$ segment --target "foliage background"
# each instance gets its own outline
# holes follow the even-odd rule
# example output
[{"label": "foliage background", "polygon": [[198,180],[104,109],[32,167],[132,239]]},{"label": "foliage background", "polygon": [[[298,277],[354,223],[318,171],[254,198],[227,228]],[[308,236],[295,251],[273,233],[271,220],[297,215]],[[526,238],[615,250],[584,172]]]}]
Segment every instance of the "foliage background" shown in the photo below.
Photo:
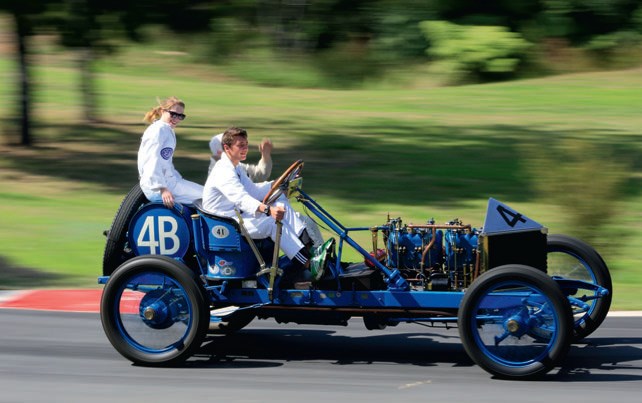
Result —
[{"label": "foliage background", "polygon": [[[203,183],[208,163],[207,140],[231,124],[246,127],[254,140],[267,135],[275,142],[275,174],[300,157],[306,161],[305,188],[346,224],[358,226],[382,224],[388,215],[402,217],[405,222],[446,221],[456,218],[480,227],[488,197],[497,198],[549,227],[551,232],[578,236],[594,244],[610,265],[615,283],[615,308],[641,309],[637,296],[642,280],[638,247],[642,241],[640,179],[641,98],[640,41],[642,14],[637,1],[536,1],[488,2],[334,1],[147,2],[111,6],[89,0],[41,1],[37,6],[0,0],[0,83],[0,100],[4,106],[0,167],[0,288],[82,286],[96,286],[104,242],[102,231],[108,227],[121,200],[136,178],[135,157],[145,114],[158,97],[177,95],[186,101],[189,117],[180,127],[176,164],[186,177]],[[452,45],[420,28],[425,21],[443,22],[464,32],[490,32],[488,39],[473,35]],[[466,60],[491,61],[502,38],[511,38],[509,70],[487,71]],[[23,95],[19,90],[25,64],[28,70],[31,145],[21,145]],[[24,32],[26,64],[20,63],[17,28],[21,17],[28,27]],[[368,233],[361,240],[368,246]]]}]

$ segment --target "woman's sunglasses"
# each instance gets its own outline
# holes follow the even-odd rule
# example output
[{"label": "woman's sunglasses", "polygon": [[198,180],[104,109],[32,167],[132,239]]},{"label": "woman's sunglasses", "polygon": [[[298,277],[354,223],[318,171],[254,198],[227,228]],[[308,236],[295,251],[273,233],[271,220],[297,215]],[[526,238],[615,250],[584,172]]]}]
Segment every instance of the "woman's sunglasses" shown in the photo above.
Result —
[{"label": "woman's sunglasses", "polygon": [[184,114],[168,110],[167,112],[169,113],[171,118],[177,118],[182,121],[183,120],[186,118],[186,115]]}]

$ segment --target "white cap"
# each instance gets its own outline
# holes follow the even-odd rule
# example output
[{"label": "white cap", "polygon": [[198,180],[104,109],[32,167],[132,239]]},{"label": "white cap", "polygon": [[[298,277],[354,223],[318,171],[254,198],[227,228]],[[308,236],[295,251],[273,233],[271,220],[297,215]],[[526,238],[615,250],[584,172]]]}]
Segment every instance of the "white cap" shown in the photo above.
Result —
[{"label": "white cap", "polygon": [[212,154],[215,159],[217,160],[221,157],[220,156],[223,151],[222,142],[222,138],[224,133],[220,133],[220,134],[213,136],[209,143],[209,146]]}]

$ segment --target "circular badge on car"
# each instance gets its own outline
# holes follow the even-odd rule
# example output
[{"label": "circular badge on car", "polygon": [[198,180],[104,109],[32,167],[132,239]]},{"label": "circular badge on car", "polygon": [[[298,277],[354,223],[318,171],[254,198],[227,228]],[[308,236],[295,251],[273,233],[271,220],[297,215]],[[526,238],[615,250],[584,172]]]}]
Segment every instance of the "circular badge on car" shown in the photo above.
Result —
[{"label": "circular badge on car", "polygon": [[218,225],[213,227],[211,231],[212,235],[213,236],[218,239],[220,239],[227,238],[230,234],[229,230],[226,226]]}]

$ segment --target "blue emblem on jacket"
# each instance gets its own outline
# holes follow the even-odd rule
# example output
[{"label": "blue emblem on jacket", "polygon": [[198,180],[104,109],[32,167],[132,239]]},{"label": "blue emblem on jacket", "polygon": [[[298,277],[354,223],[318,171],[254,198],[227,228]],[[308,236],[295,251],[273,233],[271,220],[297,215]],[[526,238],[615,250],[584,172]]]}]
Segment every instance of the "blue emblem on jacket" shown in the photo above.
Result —
[{"label": "blue emblem on jacket", "polygon": [[173,149],[170,147],[166,147],[168,148],[163,148],[160,152],[160,154],[163,159],[167,160],[171,157],[173,153]]}]

